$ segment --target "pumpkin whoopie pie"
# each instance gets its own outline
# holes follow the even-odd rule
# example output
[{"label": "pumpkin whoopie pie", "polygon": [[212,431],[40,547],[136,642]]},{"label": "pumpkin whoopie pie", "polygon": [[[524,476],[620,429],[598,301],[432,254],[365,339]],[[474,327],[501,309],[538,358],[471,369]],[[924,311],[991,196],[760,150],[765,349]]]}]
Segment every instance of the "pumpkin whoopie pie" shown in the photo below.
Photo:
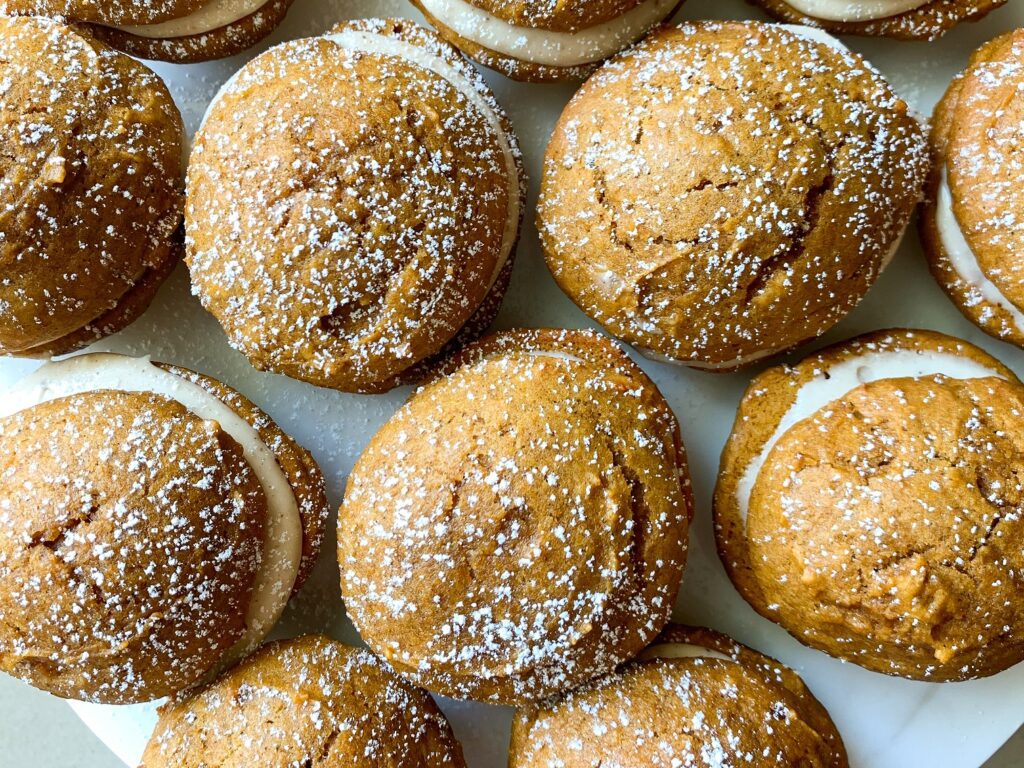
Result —
[{"label": "pumpkin whoopie pie", "polygon": [[44,365],[0,398],[0,669],[61,697],[119,705],[149,701],[187,688],[219,666],[250,651],[263,639],[312,567],[320,546],[327,510],[323,479],[311,456],[286,435],[255,405],[214,379],[181,368],[100,352]]},{"label": "pumpkin whoopie pie", "polygon": [[836,34],[890,37],[903,40],[932,40],[937,39],[960,23],[978,20],[1007,2],[1007,0],[749,0],[780,21],[817,27]]},{"label": "pumpkin whoopie pie", "polygon": [[420,378],[432,359],[461,345],[490,325],[508,283],[524,204],[521,158],[511,126],[471,64],[434,33],[405,21],[367,20],[343,24],[324,36],[280,44],[245,66],[216,97],[197,136],[189,167],[186,214],[187,256],[195,293],[226,329],[230,341],[259,369],[274,371],[318,385],[348,391],[377,392]]},{"label": "pumpkin whoopie pie", "polygon": [[0,156],[0,355],[47,356],[69,352],[128,325],[147,308],[161,283],[180,258],[183,209],[183,129],[181,117],[162,81],[141,63],[100,43],[83,31],[49,19],[0,16],[0,132],[5,146]]},{"label": "pumpkin whoopie pie", "polygon": [[936,109],[931,134],[933,169],[927,198],[920,221],[922,239],[933,275],[964,315],[988,334],[1024,347],[1024,187],[1024,30],[1015,30],[990,41],[974,54],[966,70],[955,79]]},{"label": "pumpkin whoopie pie", "polygon": [[293,0],[0,0],[0,13],[57,17],[69,22],[86,26],[91,33],[116,48],[141,58],[183,63],[199,62],[232,56],[254,45],[272,32],[284,18]]},{"label": "pumpkin whoopie pie", "polygon": [[638,658],[615,672],[562,696],[519,710],[513,724],[508,768],[586,768],[609,765],[618,768],[675,768],[679,766],[748,766],[752,768],[791,768],[798,766],[845,768],[849,765],[841,737],[827,712],[793,670],[713,630],[670,624]]},{"label": "pumpkin whoopie pie", "polygon": [[555,3],[544,0],[411,0],[445,38],[475,60],[514,79],[536,82],[582,79],[604,60],[640,39],[654,27],[672,16],[683,0],[569,0]]},{"label": "pumpkin whoopie pie", "polygon": [[464,350],[440,377],[423,386],[372,439],[351,473],[338,523],[339,556],[347,613],[369,646],[414,681],[450,696],[511,703],[531,701],[569,689],[620,664],[643,648],[667,622],[682,577],[692,505],[685,455],[674,416],[654,384],[611,341],[590,331],[539,330],[502,332]]},{"label": "pumpkin whoopie pie", "polygon": [[784,351],[825,332],[860,301],[893,254],[921,196],[928,157],[923,129],[908,107],[865,61],[820,31],[751,22],[707,22],[662,29],[594,74],[566,107],[547,150],[538,219],[545,256],[557,283],[584,311],[614,334],[653,357],[708,370],[732,370]]},{"label": "pumpkin whoopie pie", "polygon": [[371,653],[316,635],[270,643],[210,684],[181,695],[161,708],[159,721],[142,757],[142,768],[231,768],[303,766],[393,766],[397,768],[466,768],[462,752],[444,715],[426,692],[409,684]]},{"label": "pumpkin whoopie pie", "polygon": [[754,378],[744,397],[723,455],[714,506],[719,553],[735,585],[757,612],[778,623],[805,644],[872,670],[921,680],[948,681],[992,675],[1024,659],[1024,613],[1020,599],[1024,585],[1024,385],[1000,362],[968,343],[930,331],[893,330],[873,333],[829,348],[795,365],[772,368]]}]

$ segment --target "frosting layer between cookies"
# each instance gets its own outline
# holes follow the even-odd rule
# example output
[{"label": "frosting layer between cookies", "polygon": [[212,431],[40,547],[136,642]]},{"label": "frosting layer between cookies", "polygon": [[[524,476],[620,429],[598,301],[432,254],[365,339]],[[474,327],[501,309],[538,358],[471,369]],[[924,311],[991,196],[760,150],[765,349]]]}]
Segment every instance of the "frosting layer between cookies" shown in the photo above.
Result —
[{"label": "frosting layer between cookies", "polygon": [[0,417],[8,416],[36,405],[72,395],[101,390],[154,393],[174,400],[202,419],[213,421],[241,446],[245,458],[259,480],[267,501],[268,516],[261,561],[246,618],[246,632],[228,656],[243,655],[263,639],[276,622],[288,601],[298,573],[302,547],[302,526],[294,493],[271,450],[260,438],[258,432],[227,405],[201,387],[155,365],[146,358],[135,358],[109,353],[92,353],[49,363],[24,379],[0,402]]},{"label": "frosting layer between cookies", "polygon": [[643,661],[655,659],[700,658],[708,658],[729,661],[734,661],[728,655],[706,647],[690,643],[660,643],[649,646],[637,657]]},{"label": "frosting layer between cookies", "polygon": [[969,358],[945,352],[905,350],[891,350],[870,352],[852,357],[818,371],[814,379],[800,387],[792,404],[780,420],[774,432],[748,464],[738,482],[736,492],[738,512],[745,523],[748,516],[750,496],[761,469],[775,444],[790,428],[863,384],[886,379],[937,376],[961,380],[991,377],[1005,378],[1000,373]]},{"label": "frosting layer between cookies", "polygon": [[572,33],[560,32],[513,25],[463,0],[420,0],[428,13],[460,36],[493,51],[532,63],[548,66],[569,67],[600,61],[612,55],[644,35],[648,29],[665,19],[677,3],[677,0],[646,0],[616,19]]},{"label": "frosting layer between cookies", "polygon": [[1008,313],[1019,331],[1024,332],[1024,313],[985,275],[956,218],[952,205],[952,196],[947,177],[947,173],[944,168],[936,199],[936,209],[935,220],[940,240],[948,258],[950,265],[960,278],[974,288],[983,300],[999,307]]},{"label": "frosting layer between cookies", "polygon": [[210,32],[238,21],[256,12],[266,4],[266,0],[209,0],[196,11],[183,17],[153,24],[129,26],[115,26],[115,28],[130,34],[151,39],[166,39],[192,36]]},{"label": "frosting layer between cookies", "polygon": [[844,22],[862,22],[892,17],[915,9],[925,5],[932,0],[786,0],[787,3],[798,11],[811,17],[822,20]]}]

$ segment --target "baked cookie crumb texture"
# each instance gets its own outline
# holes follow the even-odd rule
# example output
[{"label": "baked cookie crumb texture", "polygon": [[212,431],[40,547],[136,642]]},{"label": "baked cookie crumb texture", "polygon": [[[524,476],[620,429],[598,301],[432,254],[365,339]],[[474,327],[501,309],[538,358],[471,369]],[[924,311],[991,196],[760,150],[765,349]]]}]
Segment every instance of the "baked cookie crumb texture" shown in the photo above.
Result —
[{"label": "baked cookie crumb texture", "polygon": [[142,64],[99,43],[81,31],[44,18],[0,18],[0,117],[7,139],[0,166],[0,353],[24,355],[63,354],[123,327],[143,311],[180,255],[180,227],[183,211],[182,164],[183,129],[180,116],[163,82]]},{"label": "baked cookie crumb texture", "polygon": [[259,564],[266,505],[259,483],[237,444],[213,422],[204,421],[170,399],[152,394],[98,391],[50,401],[0,420],[0,669],[61,697],[115,703],[152,700],[190,685],[207,672],[244,633],[244,617]]},{"label": "baked cookie crumb texture", "polygon": [[986,332],[1005,341],[1024,347],[1024,269],[1018,257],[1024,247],[1024,196],[1019,181],[1024,175],[1024,95],[1024,30],[1015,30],[988,42],[974,54],[966,70],[954,80],[935,110],[931,135],[933,166],[926,203],[919,221],[922,240],[931,271],[961,312]]},{"label": "baked cookie crumb texture", "polygon": [[251,402],[216,380],[188,370],[112,353],[81,354],[42,366],[4,394],[0,406],[0,454],[9,458],[0,470],[0,506],[8,535],[0,540],[0,596],[9,596],[9,604],[0,603],[0,668],[65,697],[108,703],[138,703],[180,691],[243,657],[262,642],[308,574],[318,554],[327,513],[323,476],[312,457]]},{"label": "baked cookie crumb texture", "polygon": [[181,696],[161,708],[160,719],[142,758],[142,768],[248,768],[254,764],[280,766],[397,766],[412,768],[466,768],[461,751],[445,718],[427,693],[400,679],[386,664],[365,650],[349,647],[322,636],[307,636],[292,640],[270,643],[216,681],[198,691]]},{"label": "baked cookie crumb texture", "polygon": [[818,33],[753,22],[707,22],[662,29],[594,74],[566,107],[546,153],[538,219],[545,256],[556,282],[583,310],[613,333],[651,356],[706,369],[733,370],[822,334],[858,303],[890,259],[921,196],[928,158],[923,129],[908,107],[863,59]]},{"label": "baked cookie crumb texture", "polygon": [[791,669],[712,630],[670,624],[637,660],[566,695],[518,710],[512,729],[509,768],[587,768],[598,765],[674,768],[678,766],[743,766],[770,768],[812,765],[824,768],[847,768],[848,762],[842,740],[826,711]]},{"label": "baked cookie crumb texture", "polygon": [[714,505],[719,552],[738,590],[758,612],[782,625],[803,643],[873,670],[923,680],[961,680],[994,674],[1024,659],[1024,615],[1020,600],[1024,563],[1021,477],[1024,473],[1024,387],[999,361],[965,342],[929,331],[881,331],[832,347],[792,367],[779,366],[755,377],[745,395],[723,456]]},{"label": "baked cookie crumb texture", "polygon": [[675,418],[651,381],[608,340],[588,331],[508,331],[473,345],[451,362],[449,371],[421,388],[372,440],[352,471],[339,517],[339,559],[346,607],[361,636],[399,671],[427,687],[451,696],[513,703],[534,700],[564,690],[611,669],[640,650],[667,622],[681,579],[692,503],[684,454]]},{"label": "baked cookie crumb texture", "polygon": [[256,367],[342,390],[372,392],[393,387],[420,362],[437,354],[465,327],[489,318],[507,283],[507,267],[514,255],[523,205],[521,158],[510,125],[477,73],[457,52],[434,34],[406,21],[368,20],[341,25],[324,36],[282,44],[247,64],[214,101],[197,138],[190,165],[186,219],[187,257],[195,293],[224,326],[231,344],[243,351]]},{"label": "baked cookie crumb texture", "polygon": [[869,3],[846,0],[749,0],[780,21],[822,28],[832,33],[846,35],[881,36],[904,40],[935,40],[959,24],[965,22],[978,20],[1005,4],[1008,0],[885,0]]}]

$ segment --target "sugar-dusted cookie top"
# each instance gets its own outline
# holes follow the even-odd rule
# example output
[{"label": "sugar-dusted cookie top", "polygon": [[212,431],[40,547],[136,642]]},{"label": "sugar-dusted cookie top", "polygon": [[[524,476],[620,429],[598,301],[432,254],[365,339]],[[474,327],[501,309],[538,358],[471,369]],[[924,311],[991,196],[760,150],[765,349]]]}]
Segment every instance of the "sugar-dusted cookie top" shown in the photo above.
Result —
[{"label": "sugar-dusted cookie top", "polygon": [[260,561],[267,504],[257,478],[237,443],[214,422],[204,421],[173,400],[160,395],[103,390],[52,400],[0,420],[0,668],[60,697],[124,704],[158,698],[193,684],[243,635],[245,614]]},{"label": "sugar-dusted cookie top", "polygon": [[985,46],[973,56],[970,64],[957,83],[943,152],[955,215],[962,231],[981,268],[1009,299],[1019,306],[1024,306],[1024,267],[1018,258],[1024,247],[1024,190],[1020,181],[1024,176],[1024,30],[1016,30],[1000,37]]},{"label": "sugar-dusted cookie top", "polygon": [[163,22],[188,15],[197,11],[211,0],[0,0],[0,10],[6,13],[30,15],[65,17],[70,20],[112,25],[142,25]]},{"label": "sugar-dusted cookie top", "polygon": [[1020,476],[1024,469],[1024,387],[1009,370],[981,350],[957,339],[926,331],[880,331],[828,349],[794,366],[772,368],[751,381],[724,452],[715,500],[715,517],[720,554],[736,586],[753,607],[810,646],[877,671],[924,680],[960,680],[993,674],[1024,659],[1024,630],[1018,598],[1024,558],[1019,543],[1024,531]]},{"label": "sugar-dusted cookie top", "polygon": [[889,259],[919,199],[928,161],[922,128],[905,103],[864,60],[819,34],[752,22],[707,22],[660,30],[592,76],[565,109],[547,151],[538,218],[545,255],[556,281],[581,308],[619,337],[657,356],[704,368],[734,368],[793,346],[826,331],[861,299]]},{"label": "sugar-dusted cookie top", "polygon": [[793,670],[712,630],[670,625],[637,659],[615,672],[559,697],[519,710],[513,724],[509,768],[531,768],[554,765],[564,768],[588,768],[595,765],[661,768],[681,766],[750,766],[754,768],[787,768],[800,765],[845,768],[848,764],[842,740],[826,711]]},{"label": "sugar-dusted cookie top", "polygon": [[364,21],[343,25],[325,36],[282,44],[246,65],[216,98],[198,135],[190,164],[186,221],[188,260],[196,294],[226,329],[230,341],[258,367],[344,390],[376,391],[425,358],[437,353],[470,319],[485,300],[513,253],[522,207],[518,151],[504,118],[477,74],[440,39],[406,22]]},{"label": "sugar-dusted cookie top", "polygon": [[0,162],[0,352],[30,354],[41,351],[68,352],[111,328],[79,335],[82,328],[134,300],[133,293],[155,273],[161,280],[180,253],[174,235],[182,220],[182,126],[180,116],[165,86],[154,73],[129,57],[112,50],[76,29],[45,18],[0,18],[0,123],[4,124],[5,146]]},{"label": "sugar-dusted cookie top", "polygon": [[1024,170],[1024,136],[1021,127],[1024,98],[1019,94],[1024,80],[1024,33],[1018,30],[998,37],[976,51],[965,71],[955,78],[936,107],[930,136],[933,168],[919,222],[922,242],[933,274],[963,314],[988,333],[1019,346],[1024,346],[1024,273],[1017,258],[1024,241],[1024,226],[1018,214],[1024,204],[1018,183]]},{"label": "sugar-dusted cookie top", "polygon": [[309,636],[268,644],[219,679],[193,693],[182,695],[161,709],[159,722],[141,760],[145,768],[201,768],[212,764],[224,768],[246,768],[256,763],[265,766],[388,766],[416,768],[465,768],[465,761],[446,719],[427,693],[407,683],[378,658],[364,650],[350,647],[322,636]]},{"label": "sugar-dusted cookie top", "polygon": [[339,558],[346,609],[365,641],[400,671],[430,688],[457,697],[514,702],[534,700],[572,687],[630,658],[658,632],[670,614],[682,573],[692,506],[685,457],[674,416],[652,382],[609,340],[588,331],[506,331],[474,345],[453,362],[449,372],[421,388],[374,437],[352,471],[339,518]]}]

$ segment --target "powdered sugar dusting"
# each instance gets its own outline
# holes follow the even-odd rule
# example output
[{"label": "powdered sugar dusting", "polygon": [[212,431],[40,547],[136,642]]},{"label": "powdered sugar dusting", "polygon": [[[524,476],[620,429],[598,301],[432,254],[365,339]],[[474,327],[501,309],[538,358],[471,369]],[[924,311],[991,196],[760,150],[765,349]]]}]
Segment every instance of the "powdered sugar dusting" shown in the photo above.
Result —
[{"label": "powdered sugar dusting", "polygon": [[402,672],[451,695],[512,701],[530,700],[561,690],[608,669],[639,650],[666,621],[683,566],[690,504],[684,457],[672,415],[648,380],[602,337],[583,332],[514,332],[494,337],[466,354],[463,366],[420,390],[374,439],[354,469],[339,519],[339,555],[346,606],[365,640]]}]

